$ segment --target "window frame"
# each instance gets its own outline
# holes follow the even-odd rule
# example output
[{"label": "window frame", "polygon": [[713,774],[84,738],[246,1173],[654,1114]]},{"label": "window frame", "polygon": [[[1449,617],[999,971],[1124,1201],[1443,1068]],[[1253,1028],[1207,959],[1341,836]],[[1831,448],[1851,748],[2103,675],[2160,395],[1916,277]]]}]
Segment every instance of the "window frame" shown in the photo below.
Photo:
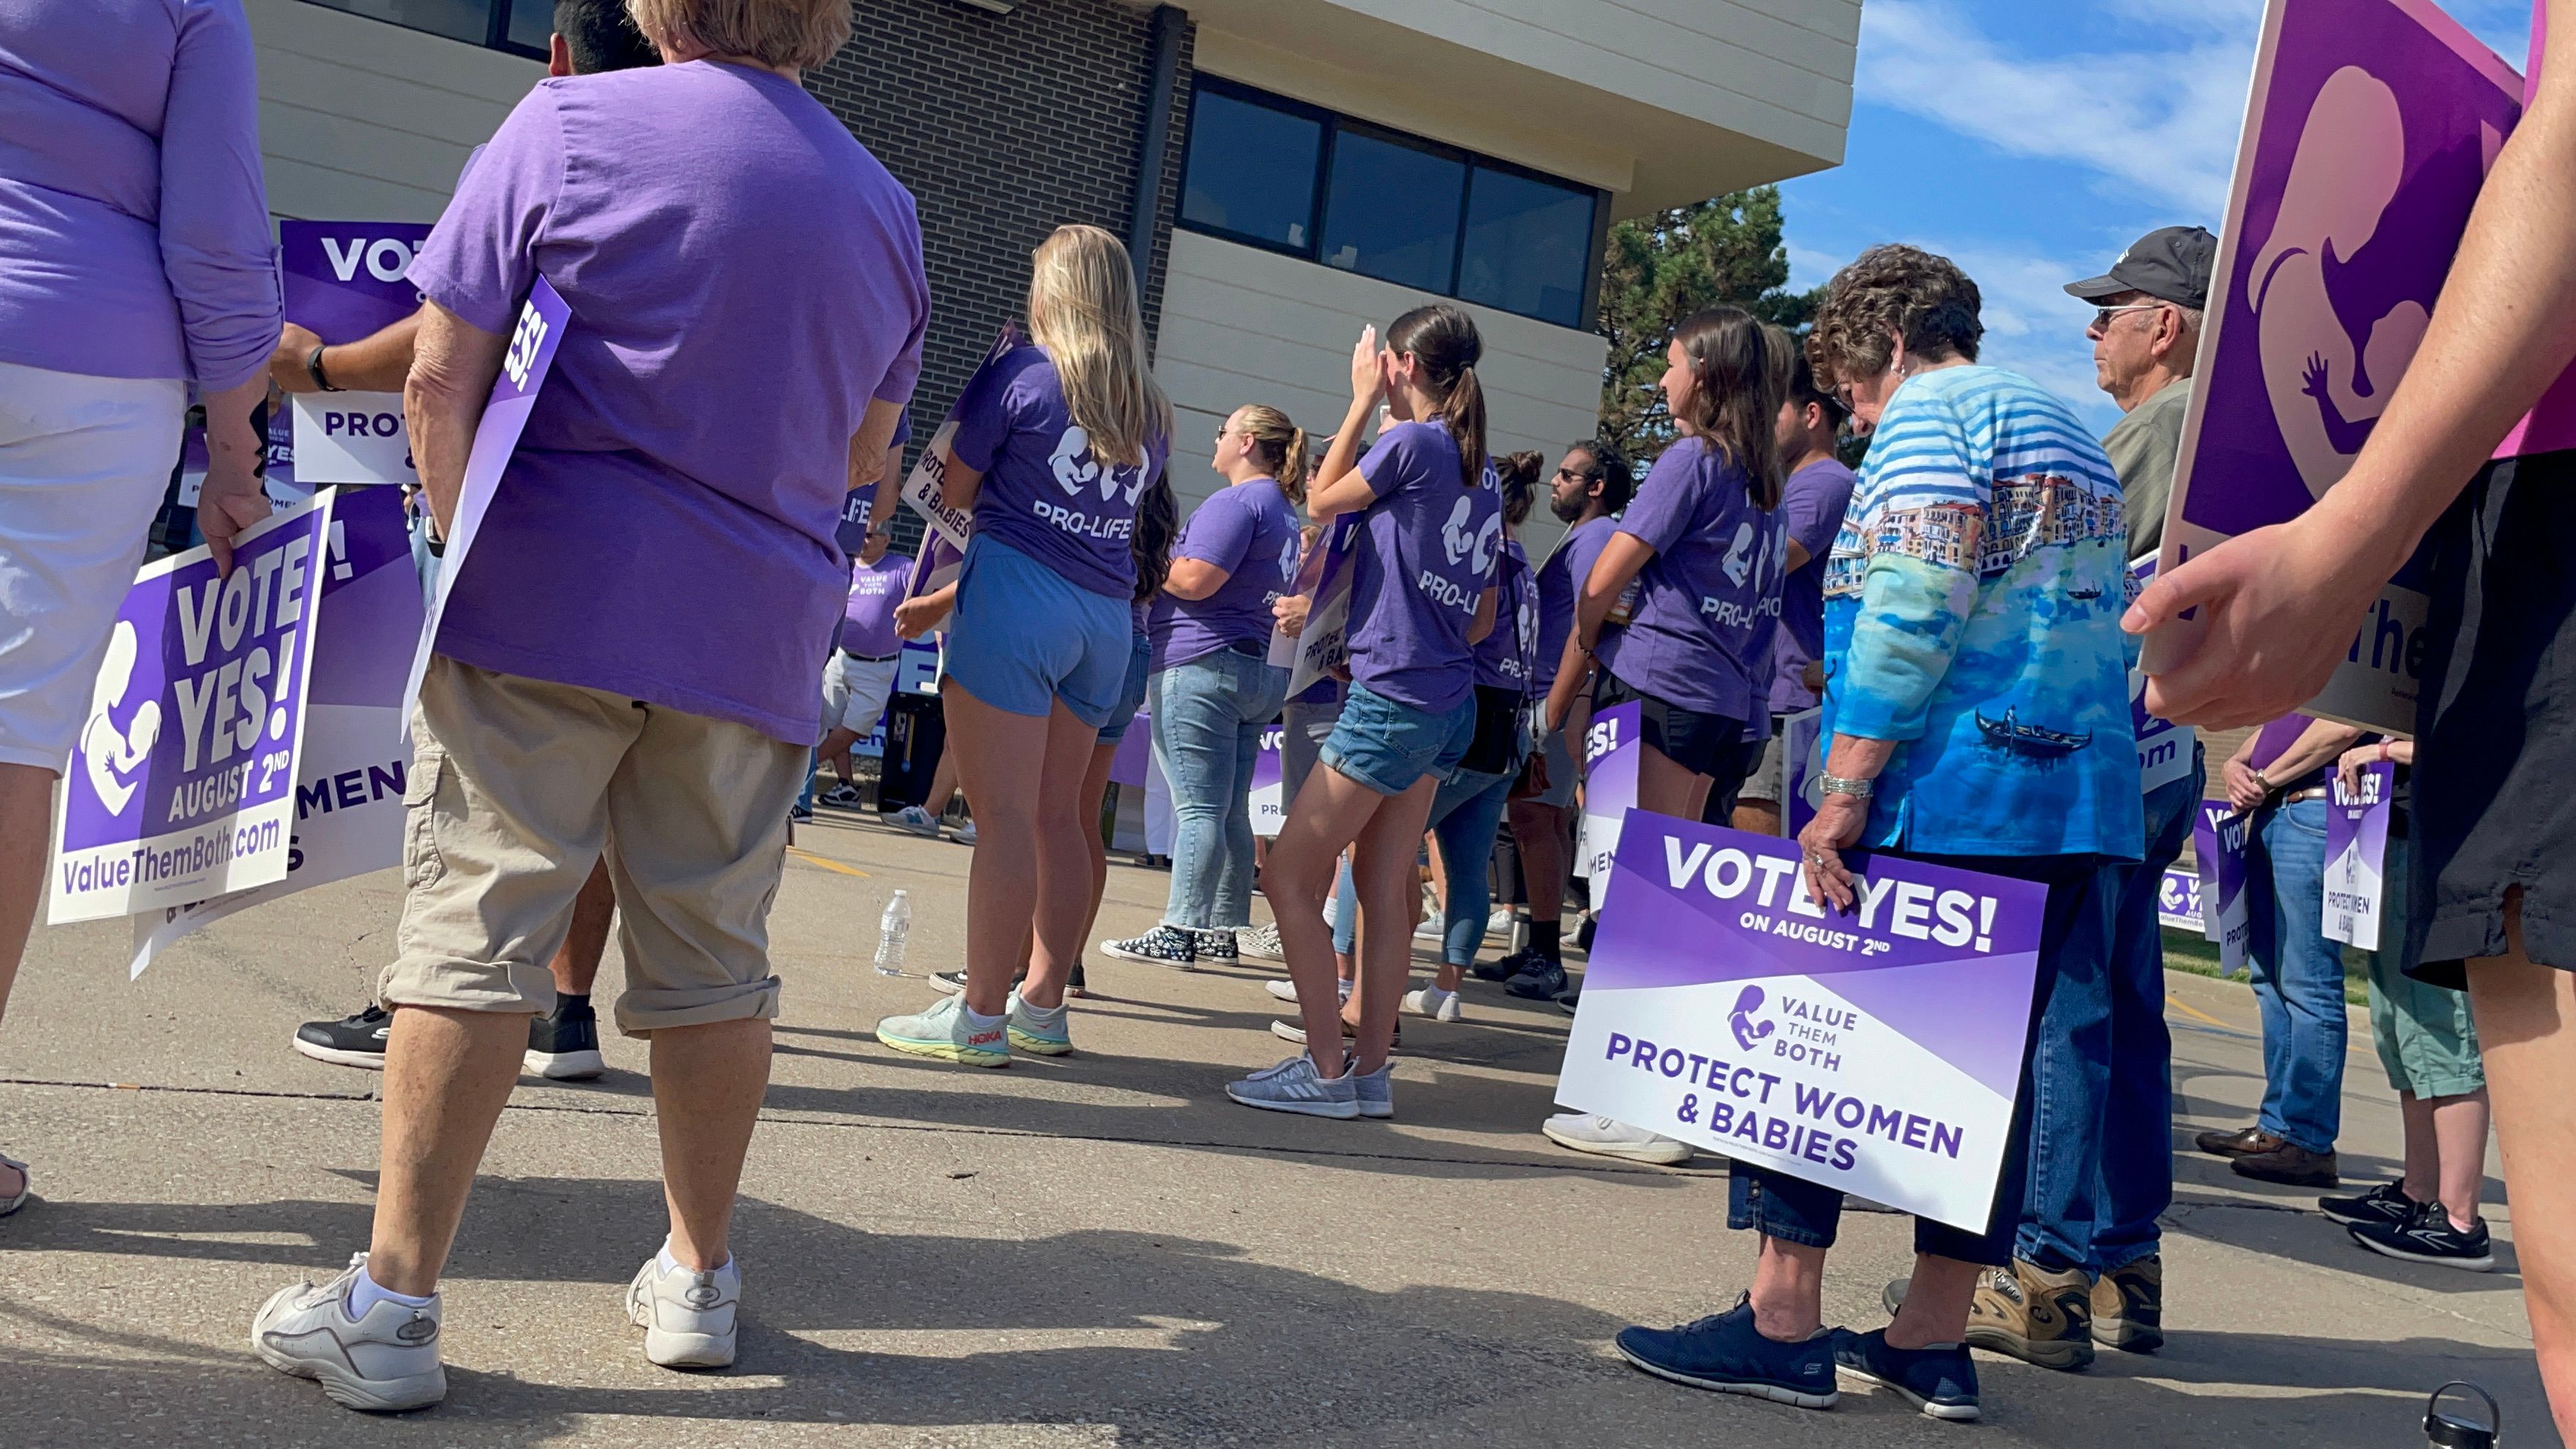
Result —
[{"label": "window frame", "polygon": [[[1357,118],[1336,116],[1331,132],[1334,145],[1329,149],[1337,152],[1340,133],[1346,128],[1365,138],[1400,149],[1408,150],[1455,162],[1460,166],[1457,200],[1458,222],[1453,231],[1448,275],[1443,285],[1429,289],[1407,287],[1411,290],[1434,290],[1440,295],[1456,298],[1467,227],[1467,206],[1471,191],[1473,174],[1479,160],[1474,152]],[[1321,221],[1329,218],[1331,169],[1329,163],[1319,175],[1316,197],[1317,225],[1311,230],[1316,242],[1310,259],[1337,271],[1395,286],[1408,285],[1373,276],[1355,267],[1346,270],[1323,261]]]},{"label": "window frame", "polygon": [[[1242,245],[1310,261],[1317,261],[1325,190],[1333,155],[1337,113],[1265,91],[1203,75],[1194,78],[1188,144],[1184,157],[1179,200],[1174,210],[1175,225]],[[1208,93],[1236,102],[1316,122],[1319,128],[1315,167],[1309,179],[1305,226],[1306,242],[1302,247],[1186,217],[1189,167],[1194,160],[1198,118],[1197,98]]]},{"label": "window frame", "polygon": [[329,0],[305,0],[321,8],[375,23],[381,23],[436,39],[544,62],[550,58],[546,50],[514,43],[508,37],[510,19],[516,0],[473,0],[485,10],[484,35],[480,42],[406,24],[401,21],[346,8]]},{"label": "window frame", "polygon": [[1482,301],[1471,304],[1578,330],[1590,329],[1598,301],[1599,272],[1603,261],[1602,242],[1606,234],[1607,195],[1599,188],[1587,187],[1527,166],[1471,153],[1468,180],[1461,204],[1461,221],[1456,270],[1457,278],[1449,294],[1456,298],[1463,283],[1465,242],[1472,215],[1477,170],[1487,170],[1550,186],[1591,201],[1592,215],[1587,219],[1584,246],[1586,258],[1584,281],[1578,292],[1578,321],[1572,324]]}]

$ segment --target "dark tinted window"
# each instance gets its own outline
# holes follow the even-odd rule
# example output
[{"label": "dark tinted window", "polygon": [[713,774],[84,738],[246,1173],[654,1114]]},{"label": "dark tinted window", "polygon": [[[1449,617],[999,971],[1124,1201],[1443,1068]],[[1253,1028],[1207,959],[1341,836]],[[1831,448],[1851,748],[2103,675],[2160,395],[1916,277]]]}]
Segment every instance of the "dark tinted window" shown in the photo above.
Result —
[{"label": "dark tinted window", "polygon": [[1313,189],[1325,131],[1322,120],[1249,102],[1222,91],[1202,89],[1193,101],[1190,142],[1181,214],[1186,221],[1244,238],[1302,251],[1312,248]]},{"label": "dark tinted window", "polygon": [[547,50],[553,30],[553,0],[499,0],[510,6],[507,40],[510,45],[543,52]]},{"label": "dark tinted window", "polygon": [[1462,161],[1344,125],[1337,134],[1330,171],[1320,261],[1399,285],[1445,293],[1452,289],[1465,168]]},{"label": "dark tinted window", "polygon": [[1570,326],[1578,326],[1594,220],[1594,196],[1553,183],[1478,165],[1471,181],[1457,293],[1460,298]]},{"label": "dark tinted window", "polygon": [[[497,44],[499,48],[543,57],[552,31],[552,0],[314,0],[328,7],[480,46]],[[504,23],[496,33],[494,22],[497,11]]]}]

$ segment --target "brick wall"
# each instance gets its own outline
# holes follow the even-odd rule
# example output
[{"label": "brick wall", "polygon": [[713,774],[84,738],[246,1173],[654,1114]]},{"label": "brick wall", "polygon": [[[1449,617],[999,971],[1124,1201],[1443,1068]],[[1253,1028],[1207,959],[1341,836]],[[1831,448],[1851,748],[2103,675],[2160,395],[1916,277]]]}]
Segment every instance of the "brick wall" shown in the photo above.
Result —
[{"label": "brick wall", "polygon": [[[1152,81],[1151,7],[1112,0],[1027,0],[1012,14],[996,15],[953,0],[856,0],[854,38],[832,62],[808,75],[805,83],[912,192],[919,204],[933,309],[915,410],[920,441],[962,388],[999,327],[1023,309],[1030,252],[1056,225],[1094,223],[1125,239],[1136,186],[1137,153]],[[1164,202],[1143,302],[1149,334],[1157,326],[1170,223],[1178,201],[1194,28],[1184,21],[1163,188]],[[907,548],[919,523],[904,509],[898,537]]]}]

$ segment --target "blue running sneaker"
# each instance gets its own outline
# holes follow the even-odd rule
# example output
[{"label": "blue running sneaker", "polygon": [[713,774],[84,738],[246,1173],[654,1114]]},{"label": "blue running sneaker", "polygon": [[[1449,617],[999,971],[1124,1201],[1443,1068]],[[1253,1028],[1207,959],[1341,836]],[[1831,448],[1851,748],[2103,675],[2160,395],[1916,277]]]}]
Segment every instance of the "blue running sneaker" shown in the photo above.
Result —
[{"label": "blue running sneaker", "polygon": [[1884,1329],[1861,1334],[1838,1329],[1833,1338],[1832,1356],[1840,1374],[1893,1391],[1931,1418],[1955,1422],[1976,1420],[1980,1414],[1976,1373],[1970,1352],[1963,1342],[1912,1350],[1895,1349],[1886,1343]]},{"label": "blue running sneaker", "polygon": [[1712,1391],[1745,1395],[1810,1409],[1830,1409],[1838,1402],[1833,1341],[1824,1333],[1804,1342],[1786,1343],[1766,1338],[1756,1328],[1748,1293],[1729,1311],[1665,1331],[1634,1327],[1621,1330],[1613,1341],[1617,1351],[1633,1365],[1660,1378]]},{"label": "blue running sneaker", "polygon": [[1340,1077],[1322,1079],[1310,1055],[1300,1054],[1225,1087],[1226,1095],[1236,1103],[1260,1109],[1346,1120],[1362,1115],[1355,1074],[1346,1064]]},{"label": "blue running sneaker", "polygon": [[1355,1085],[1360,1116],[1376,1119],[1390,1119],[1395,1115],[1391,1082],[1392,1064],[1391,1060],[1374,1074],[1357,1073],[1354,1064],[1346,1068],[1346,1073]]}]

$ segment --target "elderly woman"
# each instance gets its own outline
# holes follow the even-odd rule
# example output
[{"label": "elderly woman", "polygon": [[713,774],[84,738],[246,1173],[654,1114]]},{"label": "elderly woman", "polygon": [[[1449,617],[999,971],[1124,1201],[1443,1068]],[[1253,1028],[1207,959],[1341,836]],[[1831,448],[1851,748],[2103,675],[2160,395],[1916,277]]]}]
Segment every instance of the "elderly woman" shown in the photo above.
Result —
[{"label": "elderly woman", "polygon": [[741,1275],[728,1246],[736,1187],[765,1087],[779,986],[767,962],[765,922],[820,716],[815,681],[842,614],[849,574],[834,537],[856,458],[874,475],[917,374],[927,297],[914,201],[798,81],[849,36],[847,0],[632,0],[663,66],[543,81],[512,113],[463,182],[410,274],[428,304],[405,394],[411,440],[438,529],[452,526],[472,439],[522,301],[540,274],[563,296],[572,319],[469,557],[460,562],[420,700],[398,955],[379,988],[394,1017],[386,1060],[382,1161],[371,1249],[328,1284],[287,1287],[259,1310],[251,1334],[260,1357],[353,1408],[397,1411],[442,1398],[437,1284],[489,1133],[518,1073],[530,1017],[554,1003],[547,962],[564,939],[569,909],[608,839],[628,982],[614,1015],[627,1034],[649,1038],[670,1228],[625,1292],[649,1361],[666,1367],[717,1368],[733,1362]]},{"label": "elderly woman", "polygon": [[[155,0],[102,7],[79,0],[20,0],[0,15],[0,313],[0,645],[0,1008],[4,1006],[39,900],[54,780],[69,761],[111,633],[178,455],[190,381],[205,402],[210,463],[200,498],[201,530],[221,558],[236,533],[268,512],[256,473],[261,444],[249,421],[266,388],[262,368],[280,322],[259,156],[252,43],[239,0]],[[23,1204],[30,1188],[24,1166],[0,1155],[0,1216]]]},{"label": "elderly woman", "polygon": [[[1800,838],[1812,890],[1845,910],[1855,895],[1841,852],[1855,847],[2047,885],[2032,1023],[2059,974],[2098,976],[2107,958],[2116,892],[2107,864],[2139,857],[2143,825],[2119,621],[2125,543],[2118,478],[2069,408],[2022,376],[1977,364],[1980,293],[1952,262],[1907,246],[1869,250],[1831,280],[1808,347],[1820,379],[1835,379],[1874,442],[1828,562],[1825,803]],[[1976,1418],[1978,1387],[1964,1340],[1982,1274],[2009,1269],[2024,1193],[2030,1048],[2025,1044],[2021,1103],[1984,1233],[1917,1219],[1915,1268],[1892,1324],[1864,1334],[1823,1331],[1820,1296],[1825,1254],[1835,1240],[1841,1193],[1777,1172],[1735,1164],[1729,1225],[1762,1234],[1752,1291],[1734,1310],[1674,1330],[1625,1329],[1617,1344],[1640,1367],[1692,1385],[1820,1408],[1836,1401],[1836,1371],[1890,1388],[1935,1418]]]}]

